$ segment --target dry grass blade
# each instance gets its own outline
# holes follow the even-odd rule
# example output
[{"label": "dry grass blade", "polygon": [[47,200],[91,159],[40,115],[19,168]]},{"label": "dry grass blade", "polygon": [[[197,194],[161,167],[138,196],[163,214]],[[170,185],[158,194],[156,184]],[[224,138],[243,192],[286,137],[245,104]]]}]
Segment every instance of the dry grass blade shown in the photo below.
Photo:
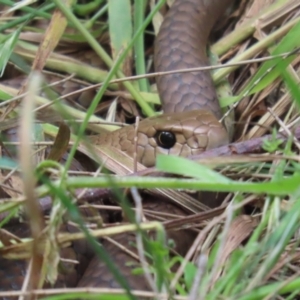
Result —
[{"label": "dry grass blade", "polygon": [[45,33],[44,38],[37,52],[36,57],[34,61],[32,66],[32,70],[39,71],[41,72],[43,70],[47,60],[49,56],[58,44],[62,36],[65,31],[67,25],[67,21],[65,17],[60,10],[56,9],[53,14],[50,22]]},{"label": "dry grass blade", "polygon": [[251,234],[258,224],[257,220],[256,220],[249,216],[245,215],[240,215],[234,219],[230,225],[228,232],[222,232],[226,236],[224,245],[222,245],[222,249],[220,249],[222,253],[220,260],[217,261],[215,268],[219,270],[212,279],[211,286],[213,286],[222,274],[222,270],[225,266],[226,262],[230,256],[231,253],[236,249],[241,246],[242,242]]},{"label": "dry grass blade", "polygon": [[32,158],[33,151],[32,150],[31,139],[34,128],[34,114],[33,114],[36,95],[41,83],[41,78],[39,73],[34,73],[29,81],[28,95],[23,99],[23,114],[20,123],[19,137],[20,143],[19,153],[20,165],[22,171],[23,187],[23,191],[26,196],[27,200],[25,203],[25,208],[30,217],[32,235],[35,241],[32,250],[32,259],[30,272],[26,275],[29,277],[28,286],[23,285],[23,290],[39,288],[41,283],[40,271],[43,258],[41,253],[38,250],[38,239],[44,227],[43,217],[40,211],[37,199],[35,194],[36,180],[34,172],[34,166]]},{"label": "dry grass blade", "polygon": [[[4,246],[8,246],[12,245],[12,240],[15,243],[20,243],[21,241],[21,239],[2,228],[0,230],[0,238],[1,242]],[[1,253],[3,253],[2,250]]]}]

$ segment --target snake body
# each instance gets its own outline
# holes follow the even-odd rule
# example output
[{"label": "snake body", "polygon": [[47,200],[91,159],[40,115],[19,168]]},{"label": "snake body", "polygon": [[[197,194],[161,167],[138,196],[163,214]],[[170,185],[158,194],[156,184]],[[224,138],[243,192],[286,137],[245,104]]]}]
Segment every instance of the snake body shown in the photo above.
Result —
[{"label": "snake body", "polygon": [[[229,140],[227,132],[220,122],[221,112],[211,76],[207,70],[189,73],[178,73],[170,75],[165,75],[157,77],[157,86],[161,98],[164,115],[147,119],[140,122],[137,132],[137,161],[148,167],[153,166],[155,162],[155,156],[160,153],[187,156],[200,153],[205,150],[227,144]],[[155,44],[155,68],[158,72],[205,66],[209,65],[206,53],[206,47],[209,35],[216,21],[233,0],[176,0],[165,17]],[[91,141],[97,146],[108,145],[117,148],[128,155],[132,156],[136,148],[133,141],[136,135],[135,126],[128,126],[111,133],[91,137]],[[84,287],[119,287],[108,271],[104,263],[94,257],[78,285]],[[140,289],[148,287],[143,280],[137,280],[134,276],[130,276],[131,269],[126,266],[127,254],[122,253],[112,244],[103,242],[109,253],[113,255],[115,262],[120,270],[130,282],[131,287]],[[153,200],[144,204],[144,207],[168,212],[172,210],[178,215],[183,213],[165,203],[157,203]],[[187,234],[178,232],[173,236],[171,231],[170,235],[179,241],[186,237],[188,240],[185,245],[185,249],[192,240]],[[116,237],[122,244],[127,244],[133,237],[124,234]],[[3,288],[0,282],[0,290]]]},{"label": "snake body", "polygon": [[[157,84],[162,103],[163,109],[166,113],[161,116],[147,119],[139,123],[137,138],[137,160],[146,166],[150,167],[154,165],[156,155],[160,153],[188,156],[229,143],[228,133],[218,120],[221,116],[221,111],[212,79],[210,73],[206,71],[192,73],[180,73],[158,77]],[[209,64],[206,54],[206,47],[209,34],[216,20],[233,0],[176,0],[166,16],[162,25],[155,44],[155,69],[159,72],[196,67],[206,66]],[[78,286],[99,287],[120,287],[109,273],[104,263],[94,257],[85,273]],[[134,139],[136,134],[134,125],[114,131],[111,135],[101,135],[94,138],[94,144],[108,144],[115,147],[132,156],[135,150]],[[148,287],[143,278],[128,276],[131,268],[126,265],[126,261],[130,260],[128,255],[119,252],[116,247],[110,244],[109,252],[113,254],[115,261],[122,272],[128,280],[132,288],[141,289]],[[172,147],[167,148],[159,142],[161,132],[173,133],[176,141]],[[177,243],[185,239],[185,250],[187,250],[193,239],[185,232],[177,232],[175,236],[170,233]],[[128,244],[132,237],[128,235],[121,235],[116,238],[123,245]],[[166,203],[155,203],[157,211],[170,211],[170,205],[167,209]],[[183,216],[183,212],[173,207],[174,213]],[[149,208],[150,204],[143,203],[143,208]]]},{"label": "snake body", "polygon": [[[162,116],[150,118],[139,123],[137,138],[137,160],[149,168],[155,164],[155,158],[157,154],[170,154],[184,156],[201,153],[206,150],[218,147],[229,143],[228,133],[219,121],[222,115],[215,88],[209,71],[202,71],[198,72],[179,73],[157,77],[157,85],[164,112]],[[206,53],[206,47],[209,35],[215,22],[233,0],[176,0],[164,19],[155,43],[154,65],[157,72],[171,71],[190,68],[208,66],[209,62]],[[102,135],[93,137],[93,143],[101,145],[108,144],[122,150],[122,151],[132,157],[136,148],[133,141],[136,134],[134,127],[128,126],[109,135]],[[161,133],[172,133],[175,143],[170,146],[161,143]]]}]

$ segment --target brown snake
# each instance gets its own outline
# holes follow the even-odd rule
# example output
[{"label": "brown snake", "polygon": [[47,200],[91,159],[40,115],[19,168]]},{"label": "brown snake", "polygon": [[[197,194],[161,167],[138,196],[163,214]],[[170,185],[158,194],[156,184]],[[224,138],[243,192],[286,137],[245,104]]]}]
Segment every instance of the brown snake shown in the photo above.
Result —
[{"label": "brown snake", "polygon": [[[137,160],[147,167],[154,166],[156,155],[160,153],[187,156],[200,153],[207,149],[211,149],[229,143],[228,133],[219,121],[221,112],[213,82],[209,71],[200,71],[202,72],[183,73],[161,76],[157,78],[157,84],[164,112],[162,116],[150,118],[140,122],[138,129],[137,154]],[[206,53],[206,48],[208,37],[216,21],[233,0],[176,0],[167,14],[156,39],[155,50],[155,68],[157,72],[174,70],[205,66],[209,65]],[[135,126],[128,126],[108,134],[91,137],[92,142],[97,145],[108,145],[119,149],[132,157],[135,150],[133,141],[135,134]],[[86,287],[120,287],[109,272],[104,263],[94,257],[77,286]],[[130,275],[131,268],[125,265],[128,260],[128,255],[109,243],[104,242],[103,244],[112,256],[119,269],[128,280],[133,289],[149,289],[144,280]],[[157,203],[153,200],[145,203],[143,207],[163,211],[172,211],[176,214],[185,214],[171,205],[163,203]],[[183,234],[178,240],[179,232],[174,237],[175,241],[186,239],[183,243],[186,248],[192,239],[188,234]],[[120,235],[115,238],[123,244],[128,244],[129,235]],[[9,289],[0,283],[0,291]],[[184,253],[187,249],[178,249],[179,253]],[[15,288],[11,279],[10,289]],[[173,237],[172,232],[168,233]]]}]

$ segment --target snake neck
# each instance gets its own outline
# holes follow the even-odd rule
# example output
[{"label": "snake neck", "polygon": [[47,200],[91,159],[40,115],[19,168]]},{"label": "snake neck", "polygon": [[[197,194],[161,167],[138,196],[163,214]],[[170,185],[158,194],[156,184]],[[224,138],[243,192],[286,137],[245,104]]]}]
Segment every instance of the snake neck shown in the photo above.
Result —
[{"label": "snake neck", "polygon": [[[173,5],[167,14],[162,25],[156,40],[154,58],[155,68],[157,72],[162,72],[208,66],[209,62],[206,53],[206,47],[211,30],[218,19],[232,0],[177,0]],[[199,71],[197,72],[179,73],[168,75],[158,76],[156,80],[164,112],[166,113],[199,110],[209,110],[219,119],[222,115],[213,81],[209,71]]]}]

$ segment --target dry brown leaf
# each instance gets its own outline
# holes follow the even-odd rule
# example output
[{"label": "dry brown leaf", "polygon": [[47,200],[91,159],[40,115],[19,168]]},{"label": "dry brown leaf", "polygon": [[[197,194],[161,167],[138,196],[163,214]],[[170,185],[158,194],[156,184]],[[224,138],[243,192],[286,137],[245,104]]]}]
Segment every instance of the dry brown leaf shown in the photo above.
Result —
[{"label": "dry brown leaf", "polygon": [[212,285],[217,281],[221,274],[226,261],[232,252],[239,247],[244,240],[249,236],[257,225],[257,220],[252,218],[251,216],[245,215],[241,215],[235,218],[231,224],[226,236],[226,240],[222,250],[222,256],[219,262],[220,269],[214,277],[212,281]]},{"label": "dry brown leaf", "polygon": [[271,4],[275,2],[275,0],[266,0],[262,1],[260,0],[257,0],[253,1],[251,6],[250,8],[246,10],[246,13],[240,20],[237,24],[237,26],[242,26],[250,19],[258,15],[263,9],[267,7]]},{"label": "dry brown leaf", "polygon": [[18,174],[14,174],[10,175],[8,179],[6,179],[6,174],[1,172],[0,173],[0,182],[3,182],[5,179],[5,184],[3,185],[1,185],[1,187],[5,192],[8,195],[12,198],[18,198],[23,192],[23,182]]},{"label": "dry brown leaf", "polygon": [[71,135],[70,128],[63,122],[61,122],[59,128],[57,136],[55,138],[53,146],[52,146],[49,154],[47,159],[53,160],[56,161],[60,161],[64,154],[67,150],[69,146],[70,136]]}]

